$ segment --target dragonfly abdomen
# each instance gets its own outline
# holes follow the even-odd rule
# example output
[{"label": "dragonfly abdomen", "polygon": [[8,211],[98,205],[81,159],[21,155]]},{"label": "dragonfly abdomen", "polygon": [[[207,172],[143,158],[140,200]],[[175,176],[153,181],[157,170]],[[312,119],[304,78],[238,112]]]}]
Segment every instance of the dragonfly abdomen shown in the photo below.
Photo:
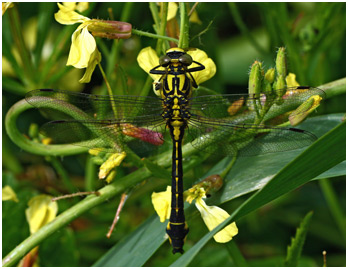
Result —
[{"label": "dragonfly abdomen", "polygon": [[187,224],[185,220],[184,211],[183,186],[182,154],[182,143],[185,127],[185,123],[174,119],[174,121],[168,123],[173,142],[172,169],[172,190],[171,213],[170,218],[167,227],[166,231],[169,237],[170,242],[173,248],[173,253],[179,252],[183,254],[183,247],[186,236],[189,230]]}]

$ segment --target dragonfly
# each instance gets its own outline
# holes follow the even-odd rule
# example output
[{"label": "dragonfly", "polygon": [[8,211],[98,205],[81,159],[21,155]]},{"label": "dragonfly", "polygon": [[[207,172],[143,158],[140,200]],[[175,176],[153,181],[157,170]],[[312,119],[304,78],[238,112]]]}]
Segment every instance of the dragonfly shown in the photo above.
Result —
[{"label": "dragonfly", "polygon": [[171,179],[172,193],[170,218],[166,228],[173,253],[184,253],[183,248],[189,229],[185,219],[183,189],[183,154],[182,149],[184,141],[190,144],[199,151],[226,156],[250,156],[298,149],[309,145],[317,139],[313,134],[307,131],[291,127],[280,127],[269,121],[288,111],[300,115],[306,113],[306,109],[297,109],[300,105],[314,96],[326,97],[321,89],[302,86],[275,90],[271,93],[251,94],[227,94],[194,96],[193,90],[198,87],[192,73],[202,71],[206,66],[196,61],[182,48],[171,48],[159,60],[159,65],[152,68],[149,72],[160,76],[155,87],[160,96],[117,96],[88,94],[49,89],[40,89],[29,92],[25,99],[52,120],[41,127],[41,133],[52,139],[53,144],[71,144],[92,149],[99,148],[106,152],[120,152],[126,149],[145,152],[161,146],[169,139],[172,144],[172,172]]}]

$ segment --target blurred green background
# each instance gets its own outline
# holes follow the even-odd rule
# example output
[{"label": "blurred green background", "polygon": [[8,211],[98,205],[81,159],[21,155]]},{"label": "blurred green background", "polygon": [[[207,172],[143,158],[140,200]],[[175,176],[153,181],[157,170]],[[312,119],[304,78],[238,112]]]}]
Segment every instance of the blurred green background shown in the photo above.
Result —
[{"label": "blurred green background", "polygon": [[[346,24],[345,3],[199,3],[196,9],[201,23],[190,23],[190,47],[202,48],[217,64],[217,75],[203,85],[219,93],[238,93],[247,92],[248,73],[250,65],[256,60],[260,60],[265,68],[273,67],[277,48],[285,46],[287,50],[289,71],[295,73],[300,84],[315,87],[345,77],[346,71]],[[19,3],[3,15],[2,38],[3,42],[2,97],[3,121],[8,110],[29,91],[40,88],[51,88],[86,92],[103,91],[103,81],[98,69],[94,72],[91,83],[85,85],[77,83],[83,73],[79,70],[65,66],[70,45],[70,35],[78,25],[64,26],[57,23],[52,15],[59,10],[56,3]],[[286,256],[286,249],[304,215],[310,211],[314,213],[304,247],[300,266],[323,266],[322,250],[327,250],[327,266],[346,266],[345,235],[338,228],[328,204],[321,182],[313,181],[250,214],[238,221],[240,232],[234,240],[250,266],[276,266]],[[8,138],[3,124],[2,138],[3,152],[3,185],[11,185],[19,197],[19,203],[3,201],[3,257],[30,234],[25,218],[24,211],[30,198],[37,194],[46,193],[54,196],[86,190],[85,178],[87,154],[61,158],[44,157],[31,154],[20,149]],[[121,214],[121,218],[111,239],[107,239],[105,235],[112,221],[119,201],[117,197],[91,210],[45,240],[40,246],[40,266],[88,266],[93,264],[117,242],[136,228],[154,213],[150,198],[152,192],[163,190],[169,181],[152,178],[143,185],[135,188]],[[103,56],[102,64],[110,78],[113,87],[120,87],[131,95],[135,95],[142,90],[147,76],[135,62],[139,51],[146,46],[155,47],[156,40],[134,35],[131,39],[119,41],[119,50],[113,66],[105,66],[110,59]],[[91,3],[86,16],[93,18],[110,19],[111,13],[116,21],[124,18],[136,29],[153,32],[153,21],[148,3]],[[233,266],[237,265],[224,246],[211,241],[191,263],[192,266]],[[330,189],[344,215],[345,210],[346,188],[344,177],[330,178]],[[166,242],[145,265],[150,266],[166,266],[177,258],[170,252],[170,245]],[[341,95],[326,101],[319,110],[322,114],[345,113],[345,98]],[[31,122],[40,124],[46,121],[34,110],[22,114],[18,121],[18,128],[26,135]],[[33,68],[29,70],[18,54],[18,45],[14,39],[15,32],[21,32]],[[192,245],[202,237],[207,231],[201,220],[195,217],[194,222],[202,222],[191,229],[187,245]],[[240,205],[250,194],[235,199],[227,205],[230,212]],[[71,207],[78,199],[59,201],[59,213]],[[88,189],[97,189],[106,184],[97,180],[97,168],[94,167],[95,182],[89,182]],[[98,48],[109,50],[114,41],[97,39]],[[187,185],[191,185],[195,176],[200,171],[194,171],[188,177]],[[123,167],[118,170],[118,179],[126,174],[129,168]],[[125,75],[127,84],[125,89],[123,76],[116,76],[116,71]],[[70,183],[62,183],[62,177],[68,178]]]}]

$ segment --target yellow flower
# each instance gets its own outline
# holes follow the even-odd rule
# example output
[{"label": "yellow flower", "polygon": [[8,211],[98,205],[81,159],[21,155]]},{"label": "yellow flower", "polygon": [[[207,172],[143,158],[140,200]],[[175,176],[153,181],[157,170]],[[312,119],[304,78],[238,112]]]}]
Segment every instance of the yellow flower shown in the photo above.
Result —
[{"label": "yellow flower", "polygon": [[96,66],[101,60],[101,55],[97,48],[95,38],[88,32],[88,26],[93,22],[89,18],[79,14],[71,9],[72,8],[58,3],[59,11],[55,15],[56,21],[62,24],[68,25],[78,23],[82,23],[74,32],[72,36],[72,42],[67,63],[67,65],[70,65],[80,69],[82,68],[86,68],[86,71],[84,75],[79,81],[81,83],[86,83],[90,82],[91,76]]},{"label": "yellow flower", "polygon": [[87,2],[63,2],[63,5],[71,10],[76,10],[80,12],[82,12],[88,9],[89,5],[89,3]]},{"label": "yellow flower", "polygon": [[4,14],[8,8],[12,8],[13,6],[13,2],[2,2],[2,15],[4,15]]},{"label": "yellow flower", "polygon": [[11,200],[16,202],[20,202],[19,201],[17,197],[16,194],[10,186],[6,185],[6,186],[2,188],[2,201],[7,201]]},{"label": "yellow flower", "polygon": [[[226,211],[216,206],[208,206],[202,198],[197,198],[195,204],[197,208],[200,212],[204,222],[210,231],[212,230],[230,216]],[[238,229],[234,221],[233,222],[217,233],[214,236],[215,241],[219,243],[225,243],[230,241],[234,236],[238,234]]]},{"label": "yellow flower", "polygon": [[318,95],[314,95],[309,98],[304,102],[289,115],[289,121],[292,126],[295,126],[299,124],[305,120],[309,114],[315,110],[320,104],[321,100],[323,99],[322,97]]},{"label": "yellow flower", "polygon": [[[100,179],[104,179],[110,172],[113,169],[121,164],[123,160],[126,156],[126,153],[124,152],[120,153],[117,153],[113,154],[109,157],[107,161],[104,162],[101,166],[99,170],[99,177]],[[109,178],[108,183],[113,179]]]},{"label": "yellow flower", "polygon": [[[193,49],[195,50],[190,50],[186,53],[191,56],[193,60],[198,62],[204,65],[205,69],[201,71],[193,72],[191,73],[197,84],[198,85],[208,80],[214,76],[216,72],[216,66],[212,59],[208,57],[204,51],[197,49]],[[155,82],[161,78],[161,75],[150,74],[149,71],[153,68],[159,64],[159,58],[155,51],[150,47],[146,47],[139,52],[137,59],[139,66],[147,73],[148,73]],[[195,63],[192,63],[188,68],[193,68],[199,66]],[[161,68],[157,69],[161,71]]]},{"label": "yellow flower", "polygon": [[177,13],[178,7],[177,3],[173,2],[169,2],[168,4],[168,8],[167,21],[171,20],[171,19],[175,18]]},{"label": "yellow flower", "polygon": [[113,39],[128,38],[131,36],[131,31],[132,27],[129,23],[114,21],[106,21],[95,19],[91,19],[79,14],[72,9],[76,8],[79,9],[79,5],[82,9],[87,7],[81,4],[69,3],[59,4],[58,2],[59,11],[55,15],[56,21],[62,24],[69,25],[77,23],[82,23],[74,32],[72,36],[72,43],[69,54],[67,64],[79,69],[86,68],[85,75],[78,81],[81,83],[86,83],[90,82],[92,74],[97,64],[101,62],[101,54],[98,50],[96,45],[95,36]]},{"label": "yellow flower", "polygon": [[164,222],[167,219],[169,219],[171,211],[171,186],[167,186],[167,188],[165,192],[158,192],[160,193],[153,192],[152,197],[151,195],[153,205],[156,212],[159,216],[160,218],[160,222]]},{"label": "yellow flower", "polygon": [[[186,200],[191,203],[194,200],[196,200],[195,204],[197,208],[200,212],[203,220],[206,225],[210,231],[212,230],[230,216],[226,211],[216,206],[208,206],[203,199],[206,197],[206,191],[202,188],[198,186],[195,186],[188,190],[188,194]],[[238,229],[235,222],[233,222],[220,231],[214,235],[214,240],[219,243],[225,243],[230,241],[234,236],[238,234]]]},{"label": "yellow flower", "polygon": [[[175,18],[177,13],[178,8],[178,4],[174,2],[169,2],[168,4],[168,8],[167,21],[169,21]],[[196,9],[192,12],[192,13],[189,19],[190,22],[200,24],[202,23],[199,18]]]},{"label": "yellow flower", "polygon": [[[212,230],[221,223],[229,217],[229,214],[224,210],[216,206],[207,206],[203,199],[206,197],[206,192],[203,188],[196,185],[190,189],[185,192],[186,196],[186,201],[190,203],[195,200],[195,204],[197,208],[200,212],[204,222],[210,231]],[[151,198],[156,212],[159,216],[161,222],[163,222],[170,217],[171,209],[171,187],[168,185],[166,191],[157,193],[153,193]],[[234,221],[233,222],[217,233],[214,236],[215,241],[221,243],[225,243],[230,241],[234,236],[238,234],[238,229]]]},{"label": "yellow flower", "polygon": [[29,224],[31,234],[36,232],[42,227],[53,220],[56,216],[58,210],[58,206],[56,202],[52,202],[52,197],[48,195],[39,195],[34,197],[28,202],[28,206],[29,206],[26,210],[26,218]]},{"label": "yellow flower", "polygon": [[286,77],[286,81],[287,87],[293,87],[300,86],[300,85],[296,80],[296,75],[293,73],[289,73]]}]

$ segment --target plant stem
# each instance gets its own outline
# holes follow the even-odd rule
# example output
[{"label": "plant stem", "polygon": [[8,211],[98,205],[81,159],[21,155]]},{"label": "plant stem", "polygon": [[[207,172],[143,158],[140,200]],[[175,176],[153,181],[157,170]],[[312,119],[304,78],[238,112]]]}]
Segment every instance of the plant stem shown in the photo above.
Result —
[{"label": "plant stem", "polygon": [[[167,22],[168,7],[168,3],[166,2],[162,2],[161,5],[161,21],[159,30],[159,34],[163,36],[165,35],[165,33]],[[163,47],[163,39],[158,39],[156,47],[156,52],[158,56],[160,54]]]},{"label": "plant stem", "polygon": [[235,266],[242,267],[248,266],[248,265],[244,257],[240,251],[237,245],[235,240],[232,240],[226,244],[226,247],[231,257],[235,264]]},{"label": "plant stem", "polygon": [[140,36],[146,36],[151,38],[167,40],[167,41],[171,41],[177,43],[178,43],[178,39],[170,37],[164,36],[159,35],[147,32],[146,32],[139,30],[133,28],[132,31],[132,33]]},{"label": "plant stem", "polygon": [[184,49],[189,47],[189,19],[187,15],[187,11],[186,4],[185,2],[181,2],[179,3],[180,11],[180,31],[179,42],[178,47]]}]

